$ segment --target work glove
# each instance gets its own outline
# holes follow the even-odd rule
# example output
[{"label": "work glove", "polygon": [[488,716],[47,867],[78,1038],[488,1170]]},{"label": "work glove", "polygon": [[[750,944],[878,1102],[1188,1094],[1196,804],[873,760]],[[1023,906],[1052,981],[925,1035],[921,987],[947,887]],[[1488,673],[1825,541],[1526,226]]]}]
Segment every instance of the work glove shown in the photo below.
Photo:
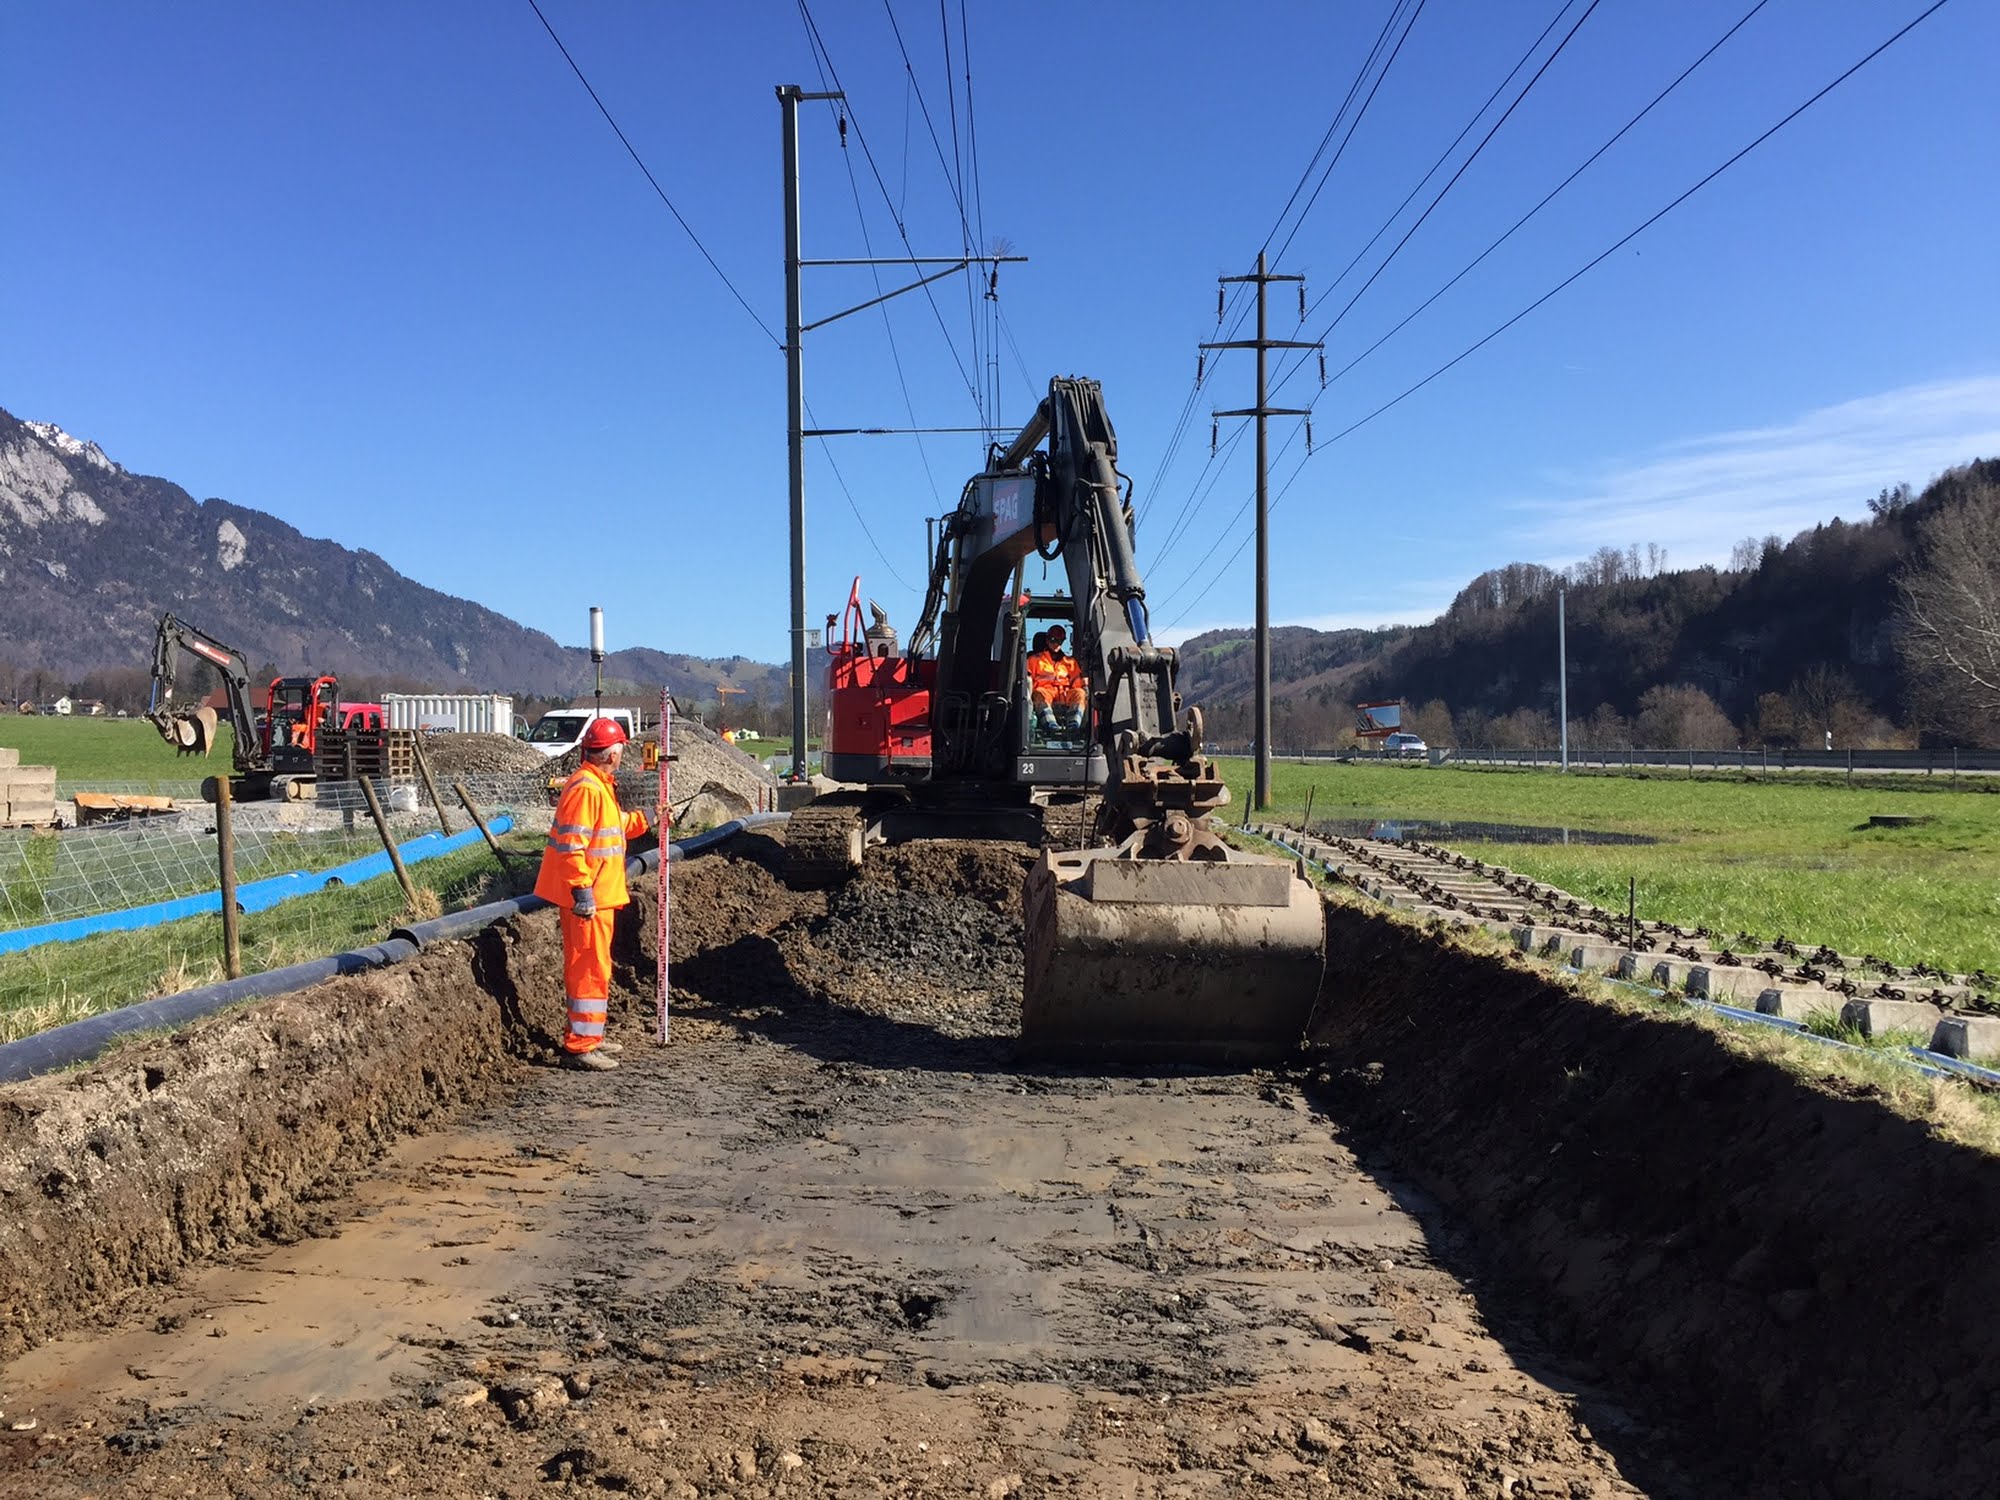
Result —
[{"label": "work glove", "polygon": [[595,916],[597,907],[593,888],[586,886],[573,888],[573,897],[572,914],[579,919],[587,920]]}]

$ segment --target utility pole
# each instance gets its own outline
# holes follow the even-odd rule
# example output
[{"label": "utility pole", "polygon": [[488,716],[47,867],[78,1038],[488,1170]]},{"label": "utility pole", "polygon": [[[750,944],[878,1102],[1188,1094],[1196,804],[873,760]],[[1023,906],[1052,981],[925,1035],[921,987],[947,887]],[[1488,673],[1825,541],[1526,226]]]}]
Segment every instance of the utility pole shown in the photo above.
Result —
[{"label": "utility pole", "polygon": [[1566,774],[1569,768],[1567,703],[1565,590],[1559,586],[1558,594],[1559,676],[1559,706],[1561,761],[1561,773]]},{"label": "utility pole", "polygon": [[[806,92],[796,85],[778,85],[776,91],[781,108],[785,219],[786,333],[789,490],[793,753],[791,781],[802,781],[806,778],[808,628],[806,624],[805,528],[803,449],[804,439],[866,432],[872,436],[936,432],[977,432],[990,437],[991,428],[804,429],[803,334],[973,266],[1024,262],[1026,257],[1002,256],[806,259],[802,257],[800,172],[798,142],[798,107],[801,102],[824,101],[844,103],[844,92]],[[801,271],[808,266],[945,266],[895,290],[808,324],[803,317]],[[848,123],[843,115],[840,128],[844,147]]]},{"label": "utility pole", "polygon": [[[1308,448],[1310,452],[1310,413],[1308,409],[1278,408],[1268,405],[1267,350],[1288,348],[1320,349],[1320,342],[1273,340],[1267,337],[1267,285],[1284,280],[1300,284],[1301,320],[1304,312],[1303,276],[1268,273],[1265,254],[1260,251],[1255,274],[1218,278],[1220,284],[1255,283],[1257,290],[1257,337],[1253,340],[1202,343],[1201,350],[1252,349],[1256,351],[1256,404],[1253,408],[1212,412],[1213,419],[1248,417],[1256,420],[1255,565],[1255,765],[1252,809],[1265,812],[1270,802],[1270,653],[1268,589],[1268,454],[1266,421],[1269,416],[1300,416],[1308,419]],[[1218,292],[1218,323],[1221,311],[1221,296]]]}]

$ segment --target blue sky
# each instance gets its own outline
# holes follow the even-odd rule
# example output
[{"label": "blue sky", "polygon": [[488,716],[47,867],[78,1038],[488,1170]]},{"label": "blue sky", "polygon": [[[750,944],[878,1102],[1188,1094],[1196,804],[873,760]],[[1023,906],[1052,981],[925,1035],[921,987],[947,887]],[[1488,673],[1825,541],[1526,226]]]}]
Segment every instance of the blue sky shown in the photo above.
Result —
[{"label": "blue sky", "polygon": [[[0,406],[96,441],[125,466],[267,511],[579,644],[590,603],[605,605],[611,642],[780,661],[787,653],[783,357],[693,247],[605,124],[525,0],[409,5],[77,4],[0,13],[0,168],[10,221],[0,236]],[[1520,310],[1721,163],[1921,11],[1927,0],[1769,0],[1709,61],[1504,246],[1322,394],[1312,367],[1273,399],[1314,408],[1315,455],[1274,422],[1273,618],[1326,625],[1427,619],[1474,573],[1514,558],[1562,564],[1607,543],[1662,542],[1676,564],[1722,560],[1737,538],[1857,513],[1876,490],[2000,448],[2000,110],[1984,60],[2000,55],[2000,6],[1955,0],[1735,167],[1527,318],[1381,417],[1332,439]],[[921,111],[927,107],[947,157],[976,130],[978,194],[966,193],[974,240],[1030,257],[1000,273],[1004,333],[956,279],[807,335],[807,397],[821,426],[973,425],[997,362],[997,421],[1011,430],[1053,372],[1101,378],[1141,505],[1140,553],[1163,637],[1251,617],[1248,437],[1209,464],[1210,410],[1251,404],[1252,357],[1224,354],[1195,393],[1196,343],[1215,337],[1216,276],[1245,272],[1266,240],[1319,304],[1301,333],[1290,288],[1274,288],[1272,336],[1318,337],[1590,1],[1573,0],[1522,74],[1350,275],[1334,282],[1558,12],[1557,0],[1426,0],[1308,215],[1279,216],[1395,4],[967,4],[973,119],[958,5],[947,71],[938,9],[906,0],[817,0],[812,11],[855,123],[844,154],[827,105],[802,117],[808,255],[906,254],[877,172],[919,255],[959,253],[961,216]],[[660,183],[764,323],[783,326],[777,83],[822,84],[797,5],[543,2],[543,9]],[[1754,0],[1601,0],[1456,185],[1327,336],[1337,372],[1451,277],[1737,21]],[[919,602],[925,517],[947,509],[982,456],[978,437],[840,438],[807,450],[811,614],[838,609],[853,574],[906,625]],[[868,270],[808,272],[809,320],[876,295]],[[1191,393],[1194,417],[1162,465]]]}]

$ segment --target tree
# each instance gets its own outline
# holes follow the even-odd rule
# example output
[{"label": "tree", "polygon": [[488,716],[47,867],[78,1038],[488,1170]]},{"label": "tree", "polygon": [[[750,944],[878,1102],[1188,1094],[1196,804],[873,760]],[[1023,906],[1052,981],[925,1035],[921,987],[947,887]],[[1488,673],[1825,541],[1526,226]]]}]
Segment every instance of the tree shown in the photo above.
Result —
[{"label": "tree", "polygon": [[1735,749],[1741,742],[1736,728],[1705,691],[1691,685],[1659,685],[1646,691],[1639,700],[1639,710],[1634,729],[1636,739],[1647,748]]},{"label": "tree", "polygon": [[2000,744],[2000,483],[1984,480],[1963,487],[1962,496],[1938,508],[1920,525],[1915,555],[1896,578],[1900,596],[1899,641],[1909,683],[1908,697],[1921,723],[1956,743]]},{"label": "tree", "polygon": [[1452,715],[1442,699],[1432,699],[1405,716],[1403,727],[1423,740],[1429,746],[1446,746],[1453,744],[1454,734]]},{"label": "tree", "polygon": [[1609,703],[1601,703],[1586,720],[1571,721],[1570,740],[1573,747],[1596,750],[1631,748],[1633,743],[1630,723]]},{"label": "tree", "polygon": [[1826,744],[1830,734],[1834,745],[1850,749],[1868,738],[1872,716],[1867,702],[1847,672],[1818,662],[1794,680],[1784,697],[1790,712],[1792,734],[1809,748]]},{"label": "tree", "polygon": [[1551,747],[1557,743],[1558,734],[1554,718],[1544,710],[1520,708],[1491,722],[1491,739],[1494,747],[1504,749],[1530,749]]}]

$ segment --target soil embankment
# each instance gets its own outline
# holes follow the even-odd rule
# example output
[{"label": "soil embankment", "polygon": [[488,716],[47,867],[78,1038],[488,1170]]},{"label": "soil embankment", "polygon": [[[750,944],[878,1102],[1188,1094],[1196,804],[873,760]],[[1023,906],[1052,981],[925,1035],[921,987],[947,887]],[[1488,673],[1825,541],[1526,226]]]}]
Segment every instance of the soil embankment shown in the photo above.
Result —
[{"label": "soil embankment", "polygon": [[1864,1091],[1843,1098],[1729,1049],[1709,1030],[1647,1010],[1585,1001],[1519,962],[1477,954],[1353,906],[1332,906],[1321,1037],[1330,1054],[1318,1096],[1370,1154],[1384,1155],[1435,1195],[1458,1230],[1464,1260],[1500,1271],[1559,1348],[1613,1375],[1622,1397],[1701,1436],[1706,1469],[1733,1477],[1745,1493],[1958,1496],[1989,1492],[2000,1461],[2000,1407],[1984,1311],[2000,1293],[2000,1264],[1990,1252],[2000,1224],[2000,1164],[1879,1107]]}]

